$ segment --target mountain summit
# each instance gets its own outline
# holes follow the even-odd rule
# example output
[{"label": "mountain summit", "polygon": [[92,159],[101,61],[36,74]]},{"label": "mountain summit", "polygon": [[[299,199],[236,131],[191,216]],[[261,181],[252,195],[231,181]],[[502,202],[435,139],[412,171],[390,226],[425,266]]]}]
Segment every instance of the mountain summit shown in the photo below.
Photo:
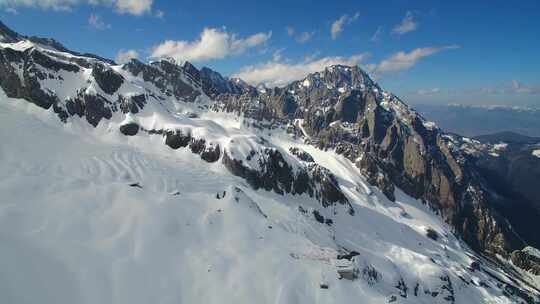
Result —
[{"label": "mountain summit", "polygon": [[203,302],[320,303],[361,301],[367,303],[538,303],[540,255],[532,246],[539,241],[517,232],[498,206],[502,196],[484,178],[474,162],[475,155],[494,146],[444,132],[392,94],[385,91],[357,66],[335,65],[279,88],[254,87],[238,79],[229,79],[208,68],[198,69],[187,61],[182,66],[165,60],[147,64],[135,59],[121,66],[110,60],[67,50],[55,40],[21,36],[0,24],[0,134],[1,226],[8,250],[0,255],[0,263],[8,269],[3,280],[11,283],[9,292],[0,295],[7,302],[93,303]]}]

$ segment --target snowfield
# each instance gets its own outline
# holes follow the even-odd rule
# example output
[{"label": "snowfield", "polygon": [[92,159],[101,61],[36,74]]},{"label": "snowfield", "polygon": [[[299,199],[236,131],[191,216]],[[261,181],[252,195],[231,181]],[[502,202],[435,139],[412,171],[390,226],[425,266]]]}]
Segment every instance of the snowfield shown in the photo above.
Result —
[{"label": "snowfield", "polygon": [[[136,117],[120,114],[94,128],[82,119],[71,117],[65,125],[50,111],[46,111],[22,100],[8,98],[0,92],[0,239],[3,245],[0,251],[0,303],[353,303],[452,303],[512,303],[496,286],[498,281],[480,271],[471,271],[469,267],[477,258],[427,206],[397,190],[397,202],[392,202],[365,181],[351,161],[330,151],[321,151],[294,138],[281,129],[263,131],[247,127],[243,119],[230,114],[202,111],[196,105],[180,102],[163,103],[167,111],[148,104]],[[311,154],[317,163],[334,173],[355,212],[352,216],[343,204],[323,208],[319,202],[306,195],[282,195],[262,190],[254,191],[244,180],[229,173],[221,162],[207,163],[187,149],[173,150],[163,144],[163,137],[141,133],[130,138],[118,132],[118,125],[135,120],[145,128],[183,128],[230,151],[245,155],[261,136],[293,162],[295,157],[288,152],[290,147],[298,147]],[[338,279],[339,265],[358,269],[358,280]],[[506,275],[482,260],[495,277],[508,283]],[[337,255],[354,251],[359,254],[350,261],[337,259]],[[321,223],[314,218],[313,210],[333,223]],[[437,236],[436,240],[426,236],[428,229]],[[195,119],[184,113],[197,113]]]}]

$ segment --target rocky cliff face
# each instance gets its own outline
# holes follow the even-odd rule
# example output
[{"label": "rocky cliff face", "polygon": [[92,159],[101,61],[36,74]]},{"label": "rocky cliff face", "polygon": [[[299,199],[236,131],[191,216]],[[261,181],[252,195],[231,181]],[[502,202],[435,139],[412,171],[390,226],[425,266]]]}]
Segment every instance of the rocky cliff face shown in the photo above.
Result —
[{"label": "rocky cliff face", "polygon": [[[353,161],[370,183],[382,190],[389,199],[394,200],[395,187],[399,187],[409,195],[421,199],[455,228],[455,232],[473,248],[481,252],[506,255],[525,246],[503,216],[492,207],[490,190],[459,145],[460,138],[447,135],[392,94],[384,91],[359,67],[333,66],[281,88],[258,88],[250,86],[239,79],[228,79],[207,68],[199,70],[187,62],[182,67],[170,61],[160,61],[147,64],[134,60],[122,66],[115,65],[110,61],[69,51],[54,40],[24,37],[1,25],[3,43],[12,43],[14,47],[0,49],[0,85],[9,97],[25,99],[45,109],[51,108],[64,121],[74,115],[83,117],[95,127],[104,119],[110,119],[114,113],[137,113],[149,102],[161,102],[169,97],[186,102],[194,102],[203,97],[215,100],[211,110],[237,113],[254,120],[254,124],[262,128],[285,126],[293,133],[322,149],[332,149]],[[214,162],[223,155],[223,161],[232,173],[247,179],[253,186],[278,192],[303,193],[318,197],[323,204],[348,203],[331,175],[315,165],[307,165],[300,174],[285,166],[278,166],[283,156],[269,148],[254,152],[253,157],[266,160],[256,172],[244,167],[229,151],[215,152],[215,145],[212,149],[205,157]],[[136,84],[130,77],[139,77],[156,89],[133,89]],[[173,140],[175,130],[144,130]],[[134,135],[140,130],[136,124],[124,127],[125,134]],[[188,143],[199,153],[207,148],[202,148],[190,138]],[[62,92],[69,83],[76,91],[69,94]]]},{"label": "rocky cliff face", "polygon": [[458,234],[474,249],[485,252],[506,254],[525,245],[512,229],[506,220],[491,205],[490,189],[484,185],[474,165],[456,143],[456,139],[446,134],[413,110],[392,94],[384,91],[358,67],[332,66],[321,72],[309,75],[305,79],[294,82],[283,88],[268,89],[263,92],[254,89],[238,95],[226,90],[217,95],[221,108],[226,111],[234,111],[257,120],[265,119],[287,123],[297,129],[306,140],[323,149],[334,149],[356,163],[358,168],[372,184],[380,188],[392,200],[396,186],[412,196],[423,200],[453,226]]}]

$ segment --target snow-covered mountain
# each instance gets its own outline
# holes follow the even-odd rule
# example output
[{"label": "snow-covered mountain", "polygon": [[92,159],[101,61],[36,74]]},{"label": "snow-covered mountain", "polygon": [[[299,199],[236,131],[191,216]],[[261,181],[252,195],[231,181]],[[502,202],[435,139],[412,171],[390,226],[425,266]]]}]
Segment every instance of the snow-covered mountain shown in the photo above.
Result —
[{"label": "snow-covered mountain", "polygon": [[492,205],[493,196],[460,142],[465,138],[447,135],[390,93],[384,91],[359,67],[333,66],[281,88],[252,87],[238,79],[228,79],[209,69],[164,60],[147,64],[134,60],[122,66],[98,56],[71,52],[54,40],[22,36],[0,24],[0,239],[0,300],[5,303],[375,303],[539,303],[540,299],[540,256]]}]

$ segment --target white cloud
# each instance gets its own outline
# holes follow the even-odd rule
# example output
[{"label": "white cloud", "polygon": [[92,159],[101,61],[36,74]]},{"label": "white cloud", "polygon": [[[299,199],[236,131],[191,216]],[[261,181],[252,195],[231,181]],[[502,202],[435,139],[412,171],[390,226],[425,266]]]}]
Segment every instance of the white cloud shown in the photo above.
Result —
[{"label": "white cloud", "polygon": [[353,23],[355,21],[359,18],[359,14],[358,12],[353,16],[351,17],[346,14],[342,16],[337,20],[332,23],[330,31],[331,31],[331,36],[334,41],[343,30],[344,25]]},{"label": "white cloud", "polygon": [[372,36],[371,39],[372,42],[376,42],[380,41],[380,37],[382,33],[383,29],[381,26],[379,26]]},{"label": "white cloud", "polygon": [[132,49],[128,50],[119,50],[116,56],[115,60],[116,62],[121,64],[129,62],[132,59],[138,59],[139,57],[139,53],[135,50]]},{"label": "white cloud", "polygon": [[432,96],[437,94],[441,92],[440,88],[433,88],[429,89],[420,89],[416,91],[417,96],[418,95],[427,96]]},{"label": "white cloud", "polygon": [[15,8],[9,7],[4,10],[5,12],[13,15],[17,15],[19,14],[17,10]]},{"label": "white cloud", "polygon": [[540,86],[535,86],[525,85],[520,82],[517,80],[512,80],[511,88],[513,93],[522,94],[540,94]]},{"label": "white cloud", "polygon": [[[150,13],[152,8],[153,0],[114,0],[117,11],[121,13],[126,13],[136,15],[141,15],[145,13]],[[95,1],[97,0],[90,0]]]},{"label": "white cloud", "polygon": [[309,31],[302,32],[297,34],[296,30],[295,28],[291,26],[287,26],[286,29],[287,35],[293,37],[299,43],[304,43],[308,41],[314,36],[315,32],[313,31],[309,32]]},{"label": "white cloud", "polygon": [[309,58],[302,62],[296,63],[288,63],[271,61],[257,65],[245,66],[232,76],[243,79],[245,81],[254,85],[262,83],[268,86],[284,86],[292,81],[302,79],[310,73],[318,72],[331,65],[341,64],[346,65],[357,65],[363,61],[367,56],[367,54],[358,54],[348,57],[326,57],[318,59]]},{"label": "white cloud", "polygon": [[272,60],[275,61],[280,61],[282,57],[282,53],[285,49],[286,48],[282,48],[275,50],[272,55]]},{"label": "white cloud", "polygon": [[17,7],[31,7],[45,9],[60,10],[72,10],[75,6],[84,4],[89,5],[100,5],[113,7],[117,12],[122,14],[127,13],[125,14],[141,15],[152,11],[153,0],[0,0],[0,6],[8,7],[12,8]]},{"label": "white cloud", "polygon": [[408,53],[401,51],[394,54],[388,58],[381,61],[380,63],[368,65],[368,68],[372,73],[379,74],[391,73],[403,71],[409,69],[415,65],[418,61],[424,58],[435,54],[445,50],[460,48],[458,45],[448,45],[450,46],[437,47],[419,48],[415,49]]},{"label": "white cloud", "polygon": [[295,28],[291,26],[287,26],[286,29],[287,33],[289,36],[293,36],[295,33]]},{"label": "white cloud", "polygon": [[393,28],[392,32],[396,34],[403,34],[414,31],[415,30],[419,27],[419,23],[414,19],[414,15],[411,11],[407,11],[405,16],[400,24]]},{"label": "white cloud", "polygon": [[168,40],[154,47],[149,58],[162,58],[169,57],[179,61],[186,61],[200,62],[223,58],[234,55],[242,54],[248,49],[265,44],[270,38],[273,32],[263,33],[258,33],[245,38],[238,38],[236,34],[231,34],[225,31],[213,28],[205,28],[201,34],[198,40],[192,41],[178,41]]},{"label": "white cloud", "polygon": [[112,28],[110,24],[106,24],[100,16],[92,13],[93,14],[90,14],[88,21],[89,25],[98,30],[103,30]]},{"label": "white cloud", "polygon": [[300,43],[304,43],[308,41],[314,36],[315,32],[302,32],[296,37],[296,41]]},{"label": "white cloud", "polygon": [[165,12],[161,10],[160,11],[159,9],[155,11],[154,14],[157,17],[161,19],[164,18],[165,14]]}]

